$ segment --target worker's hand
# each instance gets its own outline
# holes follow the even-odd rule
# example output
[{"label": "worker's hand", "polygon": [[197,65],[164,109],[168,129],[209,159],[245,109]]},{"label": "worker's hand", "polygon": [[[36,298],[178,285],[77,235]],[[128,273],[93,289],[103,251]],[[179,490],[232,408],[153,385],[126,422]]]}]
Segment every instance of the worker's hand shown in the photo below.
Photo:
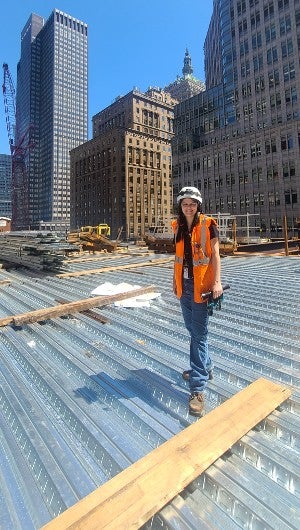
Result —
[{"label": "worker's hand", "polygon": [[222,285],[220,281],[215,281],[212,287],[212,293],[213,299],[219,298],[223,293],[223,290]]}]

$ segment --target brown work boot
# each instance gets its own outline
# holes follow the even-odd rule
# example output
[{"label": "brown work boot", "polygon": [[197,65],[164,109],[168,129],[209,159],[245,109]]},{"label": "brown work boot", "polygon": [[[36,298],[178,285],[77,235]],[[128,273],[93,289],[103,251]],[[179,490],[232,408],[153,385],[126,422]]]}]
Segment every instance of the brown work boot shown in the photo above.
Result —
[{"label": "brown work boot", "polygon": [[[185,370],[184,372],[183,370],[182,377],[185,381],[189,381],[190,377],[190,374],[191,370]],[[211,370],[208,372],[209,376],[209,380],[212,380],[214,376],[213,375],[213,370]]]},{"label": "brown work boot", "polygon": [[191,415],[198,416],[202,416],[202,415],[204,411],[204,397],[203,393],[199,392],[195,392],[190,395],[189,400],[189,412]]}]

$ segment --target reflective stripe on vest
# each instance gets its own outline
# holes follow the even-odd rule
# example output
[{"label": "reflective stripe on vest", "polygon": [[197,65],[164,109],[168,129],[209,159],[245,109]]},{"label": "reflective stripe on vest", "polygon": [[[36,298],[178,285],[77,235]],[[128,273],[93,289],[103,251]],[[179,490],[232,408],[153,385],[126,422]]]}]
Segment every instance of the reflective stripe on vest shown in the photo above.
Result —
[{"label": "reflective stripe on vest", "polygon": [[193,266],[205,265],[209,264],[210,260],[210,258],[205,256],[203,259],[199,260],[193,260]]},{"label": "reflective stripe on vest", "polygon": [[206,265],[208,265],[210,261],[210,258],[205,255],[206,243],[207,238],[206,237],[207,232],[206,229],[206,223],[207,217],[203,216],[201,223],[201,232],[200,236],[201,244],[201,249],[203,253],[203,258],[198,260],[194,259],[194,252],[193,255],[193,266]]}]

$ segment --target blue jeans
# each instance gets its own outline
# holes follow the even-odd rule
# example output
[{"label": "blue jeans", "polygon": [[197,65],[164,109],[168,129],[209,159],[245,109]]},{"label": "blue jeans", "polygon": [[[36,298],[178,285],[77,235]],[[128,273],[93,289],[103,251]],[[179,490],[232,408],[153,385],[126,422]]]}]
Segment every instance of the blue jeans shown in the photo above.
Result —
[{"label": "blue jeans", "polygon": [[208,352],[208,318],[207,304],[194,302],[194,279],[183,279],[183,293],[180,299],[182,313],[185,325],[190,334],[190,363],[191,369],[189,382],[191,392],[203,392],[209,378],[209,371],[212,370],[212,362]]}]

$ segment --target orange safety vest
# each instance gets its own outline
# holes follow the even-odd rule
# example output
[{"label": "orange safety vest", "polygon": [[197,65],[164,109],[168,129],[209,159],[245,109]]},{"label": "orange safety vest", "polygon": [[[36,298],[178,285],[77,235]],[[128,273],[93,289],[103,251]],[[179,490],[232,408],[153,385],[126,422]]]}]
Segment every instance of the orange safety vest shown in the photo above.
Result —
[{"label": "orange safety vest", "polygon": [[[212,223],[218,225],[213,218],[200,214],[199,221],[192,230],[191,239],[193,266],[194,288],[194,301],[199,303],[204,302],[201,295],[211,290],[214,279],[214,272],[211,260],[212,254],[210,240],[210,232],[209,228]],[[178,232],[178,223],[176,219],[172,223],[172,228],[175,235],[175,252],[174,275],[174,292],[177,297],[181,299],[183,288],[183,272],[184,250],[184,240],[177,241],[176,236]]]}]

